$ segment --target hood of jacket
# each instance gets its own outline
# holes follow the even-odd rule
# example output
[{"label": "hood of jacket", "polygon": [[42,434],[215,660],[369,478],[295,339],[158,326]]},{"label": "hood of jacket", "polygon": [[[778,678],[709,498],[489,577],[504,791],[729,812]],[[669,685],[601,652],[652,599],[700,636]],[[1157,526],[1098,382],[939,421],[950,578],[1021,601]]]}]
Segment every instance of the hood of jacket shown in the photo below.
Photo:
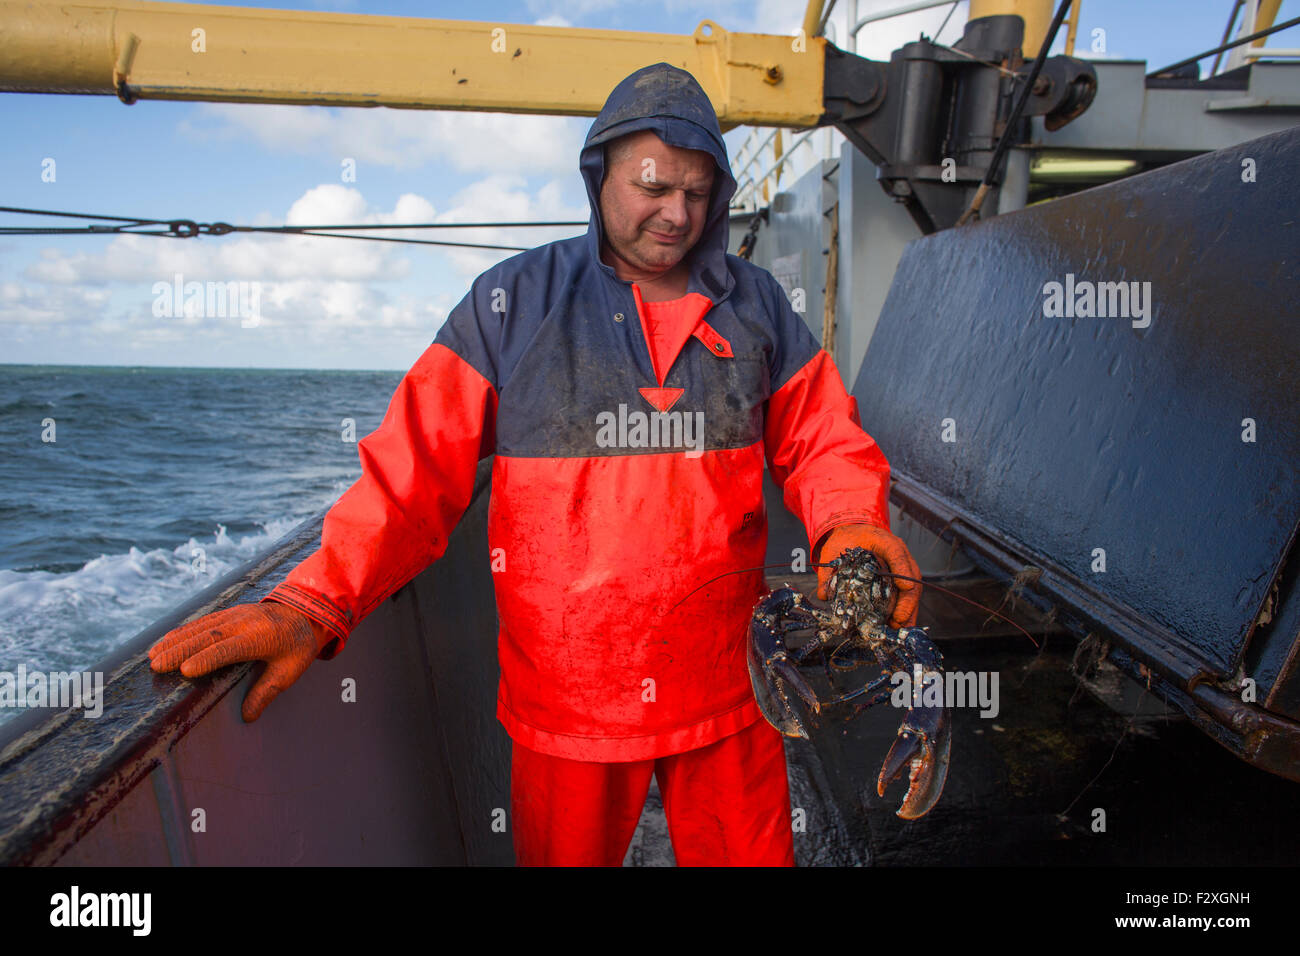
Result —
[{"label": "hood of jacket", "polygon": [[729,204],[737,186],[731,171],[715,110],[698,82],[690,73],[662,61],[635,71],[614,88],[589,130],[580,155],[580,170],[584,180],[592,212],[585,245],[599,269],[618,282],[615,271],[599,257],[604,238],[599,199],[605,172],[603,144],[621,136],[643,130],[651,130],[665,143],[674,147],[704,151],[713,156],[717,170],[704,229],[695,246],[686,253],[691,268],[687,291],[700,292],[716,303],[727,295],[735,282],[725,262],[729,237]]}]

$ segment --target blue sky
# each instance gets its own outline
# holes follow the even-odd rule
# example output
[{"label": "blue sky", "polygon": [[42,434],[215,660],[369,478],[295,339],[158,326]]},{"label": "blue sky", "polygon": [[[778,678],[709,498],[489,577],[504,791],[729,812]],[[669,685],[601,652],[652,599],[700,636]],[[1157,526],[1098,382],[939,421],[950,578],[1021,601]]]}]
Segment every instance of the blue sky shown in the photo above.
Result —
[{"label": "blue sky", "polygon": [[[0,94],[0,120],[7,137],[0,163],[0,205],[235,223],[586,220],[589,212],[576,161],[590,118],[143,101],[127,108],[110,97]],[[118,237],[0,237],[0,362],[77,364],[405,369],[413,363],[477,274],[505,255],[330,239],[231,236],[184,241]],[[756,0],[629,2],[622,0],[481,0],[466,18],[464,5],[383,0],[329,3],[244,1],[249,6],[689,34],[706,17],[730,30],[792,34],[802,19],[803,3]],[[1105,30],[1106,57],[1143,59],[1160,67],[1218,44],[1232,0],[1083,0],[1078,54],[1086,57],[1094,28]],[[187,280],[258,282],[261,291],[259,324],[246,329],[237,318],[155,315],[155,286],[180,274]],[[933,34],[948,12],[946,7],[902,17],[860,36],[859,53],[880,59],[921,30]],[[530,245],[582,232],[574,229],[483,231],[475,241]],[[939,40],[952,43],[967,15],[962,2]],[[1278,47],[1300,47],[1300,27],[1269,39]],[[356,182],[342,182],[343,159],[356,160]],[[899,0],[860,0],[860,14]],[[1295,16],[1299,0],[1285,0],[1278,19]],[[55,182],[42,182],[43,162],[54,159]],[[726,136],[733,154],[747,131],[741,128]],[[2,225],[38,224],[4,214]],[[843,37],[843,9],[834,13]]]}]

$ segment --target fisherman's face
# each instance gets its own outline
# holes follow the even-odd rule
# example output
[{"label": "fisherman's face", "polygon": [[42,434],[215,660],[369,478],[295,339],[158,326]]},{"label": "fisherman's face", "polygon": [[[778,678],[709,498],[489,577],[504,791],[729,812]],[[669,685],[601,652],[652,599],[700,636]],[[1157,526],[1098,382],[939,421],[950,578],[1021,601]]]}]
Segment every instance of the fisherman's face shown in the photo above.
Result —
[{"label": "fisherman's face", "polygon": [[605,259],[622,279],[633,281],[658,277],[677,266],[699,239],[705,226],[716,168],[714,159],[708,152],[672,147],[647,130],[621,137],[608,145],[608,163],[600,194],[600,211],[608,250],[615,260]]}]

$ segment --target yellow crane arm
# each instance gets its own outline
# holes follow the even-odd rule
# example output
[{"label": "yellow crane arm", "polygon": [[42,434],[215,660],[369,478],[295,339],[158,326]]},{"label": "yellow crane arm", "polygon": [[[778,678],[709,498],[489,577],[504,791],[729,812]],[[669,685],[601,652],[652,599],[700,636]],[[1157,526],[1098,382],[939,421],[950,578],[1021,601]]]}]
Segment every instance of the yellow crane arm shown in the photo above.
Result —
[{"label": "yellow crane arm", "polygon": [[729,32],[705,19],[691,36],[512,24],[117,0],[0,0],[0,91],[118,95],[122,100],[156,99],[413,108],[596,116],[610,90],[634,70],[662,60],[692,72],[710,97],[724,130],[743,124],[812,128],[823,114],[825,38]]}]

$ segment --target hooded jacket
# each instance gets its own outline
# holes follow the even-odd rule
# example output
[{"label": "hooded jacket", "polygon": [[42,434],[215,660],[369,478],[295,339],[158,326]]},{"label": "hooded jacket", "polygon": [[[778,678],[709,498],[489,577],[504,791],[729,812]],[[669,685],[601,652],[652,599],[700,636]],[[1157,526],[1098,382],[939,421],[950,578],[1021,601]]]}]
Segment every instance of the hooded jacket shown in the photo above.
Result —
[{"label": "hooded jacket", "polygon": [[[357,622],[440,555],[470,499],[478,460],[494,453],[488,528],[500,625],[498,716],[514,741],[535,751],[570,759],[607,762],[649,759],[705,746],[761,720],[745,665],[745,643],[753,604],[766,590],[761,570],[726,576],[682,599],[713,577],[764,564],[767,524],[762,488],[764,462],[814,544],[838,524],[865,523],[888,529],[886,459],[858,423],[856,404],[772,274],[727,252],[730,200],[736,189],[714,109],[691,74],[660,62],[632,73],[615,88],[587,134],[579,161],[593,215],[585,235],[543,245],[502,261],[478,276],[428,348],[399,384],[380,428],[358,444],[363,475],[326,514],[320,548],[266,597],[298,608],[335,634],[322,659],[339,653]],[[648,348],[639,286],[623,280],[600,258],[603,236],[599,199],[604,173],[603,143],[644,129],[672,146],[708,152],[717,166],[704,232],[690,252],[686,304],[700,316],[673,363],[657,377]]]}]

